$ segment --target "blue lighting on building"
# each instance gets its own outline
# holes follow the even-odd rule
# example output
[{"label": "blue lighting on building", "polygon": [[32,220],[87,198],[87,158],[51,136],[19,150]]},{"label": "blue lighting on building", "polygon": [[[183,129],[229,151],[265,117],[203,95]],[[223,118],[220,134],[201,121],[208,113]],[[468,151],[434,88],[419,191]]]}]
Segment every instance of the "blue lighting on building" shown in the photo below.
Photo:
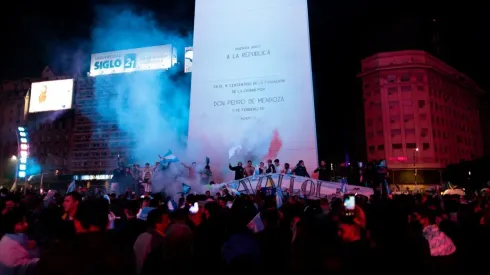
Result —
[{"label": "blue lighting on building", "polygon": [[25,127],[18,127],[18,160],[19,158],[17,173],[17,177],[20,178],[25,178],[26,176],[27,167],[27,163],[29,156],[28,134]]}]

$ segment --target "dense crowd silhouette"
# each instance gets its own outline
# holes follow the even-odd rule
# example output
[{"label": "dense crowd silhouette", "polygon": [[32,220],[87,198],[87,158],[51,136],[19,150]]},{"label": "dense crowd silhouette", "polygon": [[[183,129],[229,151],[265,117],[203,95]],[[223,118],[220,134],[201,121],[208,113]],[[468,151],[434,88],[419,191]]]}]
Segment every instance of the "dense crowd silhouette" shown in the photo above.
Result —
[{"label": "dense crowd silhouette", "polygon": [[224,274],[258,272],[284,274],[305,274],[313,271],[328,274],[351,274],[361,272],[399,272],[403,273],[426,272],[445,274],[475,271],[484,267],[489,243],[490,210],[487,196],[458,197],[435,194],[400,195],[389,198],[357,196],[354,210],[347,210],[342,198],[311,200],[300,195],[284,192],[283,203],[278,209],[276,196],[268,196],[259,189],[256,194],[233,196],[225,190],[217,194],[188,195],[175,202],[171,198],[160,195],[137,197],[131,194],[89,196],[75,192],[64,195],[51,191],[45,195],[12,193],[3,188],[0,200],[1,217],[0,275],[15,274],[154,274],[210,272]]}]

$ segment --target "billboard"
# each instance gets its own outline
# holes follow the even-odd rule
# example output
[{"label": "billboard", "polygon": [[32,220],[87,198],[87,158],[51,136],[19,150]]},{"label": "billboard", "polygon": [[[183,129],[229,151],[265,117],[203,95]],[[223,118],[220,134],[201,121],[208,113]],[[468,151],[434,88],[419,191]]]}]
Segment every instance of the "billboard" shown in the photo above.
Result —
[{"label": "billboard", "polygon": [[[302,159],[309,171],[317,167],[317,145],[309,35],[307,0],[258,0],[240,1],[218,0],[196,0],[193,45],[198,62],[193,64],[190,107],[189,136],[188,144],[194,152],[201,152],[212,159],[216,167],[250,159],[255,162],[278,158],[282,164],[288,162],[293,167]],[[228,171],[223,171],[227,177],[233,174]],[[205,143],[205,148],[199,148],[200,143]]]},{"label": "billboard", "polygon": [[157,46],[109,52],[91,54],[91,59],[90,76],[105,75],[150,70],[168,69],[177,63],[177,50],[170,45],[164,45],[160,46]]},{"label": "billboard", "polygon": [[185,58],[184,69],[185,73],[189,73],[192,71],[193,53],[193,48],[191,47],[186,47],[185,50]]},{"label": "billboard", "polygon": [[72,108],[72,102],[74,82],[73,79],[65,79],[63,80],[58,80],[39,82],[35,82],[31,84],[31,91],[29,103],[29,113],[43,112],[48,111],[54,111]]}]

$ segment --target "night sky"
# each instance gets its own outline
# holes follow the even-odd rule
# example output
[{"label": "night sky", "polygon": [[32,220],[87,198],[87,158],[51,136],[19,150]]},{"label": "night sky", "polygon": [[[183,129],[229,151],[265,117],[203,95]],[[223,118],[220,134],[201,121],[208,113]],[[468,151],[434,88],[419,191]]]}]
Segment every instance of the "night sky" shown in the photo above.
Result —
[{"label": "night sky", "polygon": [[[488,30],[490,21],[484,1],[466,1],[450,2],[437,0],[427,1],[385,1],[351,0],[343,1],[309,0],[311,44],[315,91],[317,128],[319,143],[319,155],[321,159],[341,161],[348,152],[351,160],[362,159],[365,155],[363,111],[360,80],[356,79],[356,74],[360,72],[360,60],[376,52],[407,49],[421,49],[432,53],[471,77],[483,88],[488,90],[490,84],[488,80],[490,60]],[[65,1],[40,1],[19,0],[15,1],[4,1],[0,4],[2,33],[1,52],[3,63],[0,67],[0,79],[14,79],[20,77],[38,77],[44,65],[52,66],[55,72],[63,71],[63,56],[78,51],[86,51],[88,62],[90,52],[83,47],[90,38],[91,28],[95,6],[103,4],[123,3],[120,1],[79,0]],[[194,0],[170,0],[158,1],[132,1],[156,13],[159,23],[168,28],[184,32],[192,31],[193,26]],[[435,31],[440,35],[439,52],[431,41]]]}]

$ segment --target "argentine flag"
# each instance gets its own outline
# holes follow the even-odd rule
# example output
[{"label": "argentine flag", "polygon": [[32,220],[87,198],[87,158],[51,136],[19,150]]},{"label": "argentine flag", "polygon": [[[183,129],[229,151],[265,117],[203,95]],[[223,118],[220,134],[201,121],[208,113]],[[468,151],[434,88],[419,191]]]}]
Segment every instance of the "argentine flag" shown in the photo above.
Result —
[{"label": "argentine flag", "polygon": [[171,150],[167,150],[169,151],[162,157],[162,161],[166,163],[177,162],[181,161],[173,154]]},{"label": "argentine flag", "polygon": [[182,183],[182,194],[186,195],[190,192],[191,188],[192,187],[184,183]]},{"label": "argentine flag", "polygon": [[167,203],[167,207],[169,212],[174,212],[178,207],[174,200],[172,199],[170,199]]},{"label": "argentine flag", "polygon": [[238,196],[240,195],[240,192],[237,190],[239,186],[240,185],[236,182],[234,182],[226,186],[227,190],[232,193]]},{"label": "argentine flag", "polygon": [[74,179],[69,185],[67,189],[66,193],[68,193],[76,191],[76,184]]},{"label": "argentine flag", "polygon": [[260,211],[248,224],[247,226],[252,232],[257,233],[262,231],[263,229],[264,231],[264,225],[262,219],[261,221]]},{"label": "argentine flag", "polygon": [[283,196],[283,194],[281,188],[276,188],[276,195],[275,193],[276,199],[276,205],[278,209],[283,205],[283,200],[282,202]]}]

